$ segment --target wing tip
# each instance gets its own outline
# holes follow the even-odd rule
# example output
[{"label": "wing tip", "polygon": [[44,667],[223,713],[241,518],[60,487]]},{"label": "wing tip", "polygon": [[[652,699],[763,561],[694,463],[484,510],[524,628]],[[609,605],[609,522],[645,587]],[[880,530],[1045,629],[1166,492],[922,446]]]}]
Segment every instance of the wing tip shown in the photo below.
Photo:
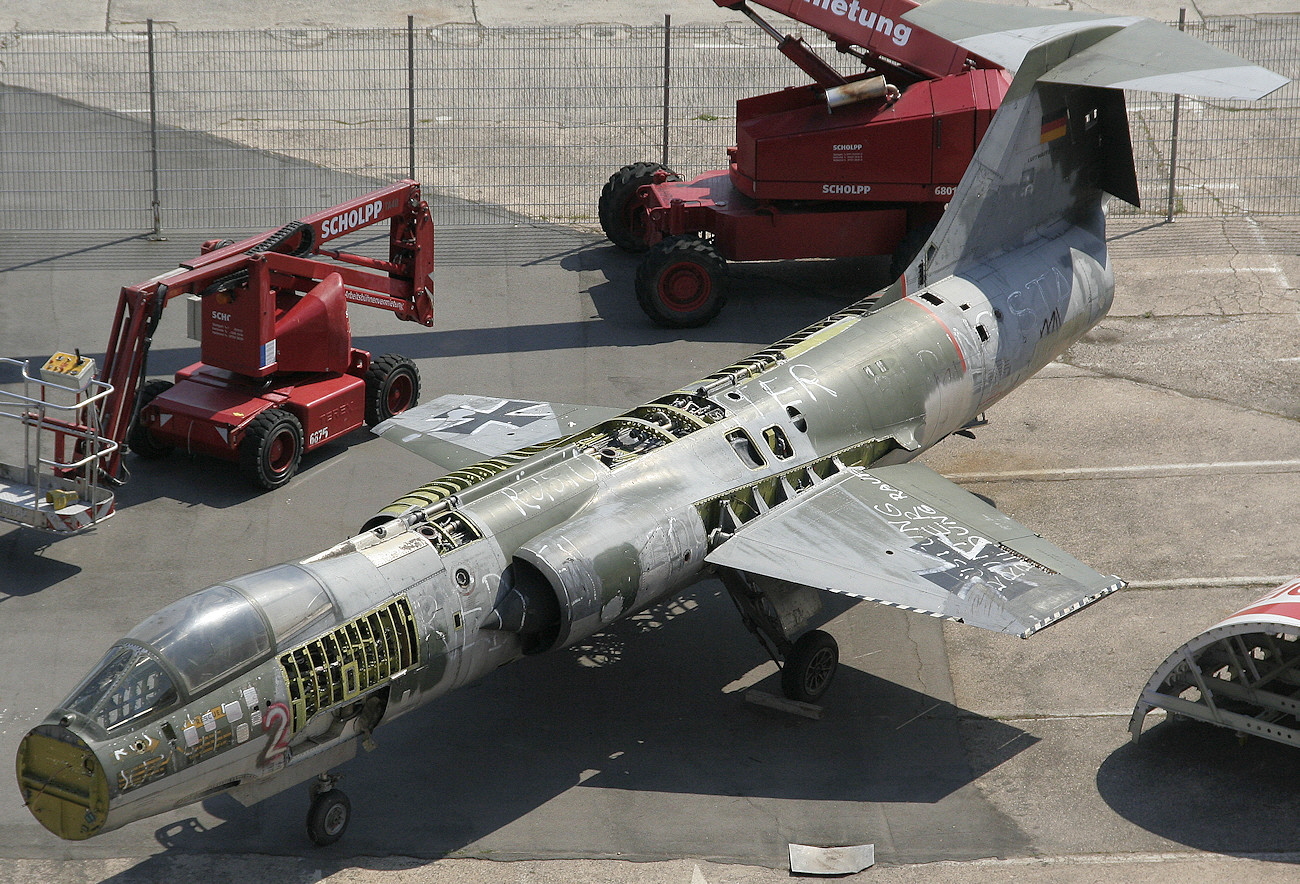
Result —
[{"label": "wing tip", "polygon": [[1071,614],[1125,587],[1128,582],[1112,575],[1111,582],[1095,593],[1083,597],[1047,616],[1036,621],[1030,626],[1019,634],[1020,638],[1027,639],[1037,632],[1053,624]]}]

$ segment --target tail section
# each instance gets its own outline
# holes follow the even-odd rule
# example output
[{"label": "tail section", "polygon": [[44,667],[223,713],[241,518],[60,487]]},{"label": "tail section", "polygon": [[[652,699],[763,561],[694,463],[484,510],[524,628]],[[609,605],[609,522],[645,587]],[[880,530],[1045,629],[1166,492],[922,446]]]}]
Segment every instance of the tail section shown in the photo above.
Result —
[{"label": "tail section", "polygon": [[1148,19],[995,6],[959,0],[934,0],[904,16],[910,21],[1018,72],[932,238],[905,272],[898,287],[904,292],[960,272],[964,267],[1017,248],[1063,224],[1102,232],[1102,209],[1111,195],[1136,205],[1140,202],[1122,88],[1258,99],[1285,84],[1287,79]]}]

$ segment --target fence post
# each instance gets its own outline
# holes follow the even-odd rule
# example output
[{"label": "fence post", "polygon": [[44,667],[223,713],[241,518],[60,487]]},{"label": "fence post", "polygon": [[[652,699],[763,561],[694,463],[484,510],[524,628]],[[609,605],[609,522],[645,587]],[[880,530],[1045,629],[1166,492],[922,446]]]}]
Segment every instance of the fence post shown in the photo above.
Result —
[{"label": "fence post", "polygon": [[152,191],[151,205],[153,224],[153,231],[148,238],[154,241],[166,241],[161,231],[158,144],[156,72],[154,36],[154,21],[147,18],[148,91],[149,96],[150,140]]},{"label": "fence post", "polygon": [[[1167,200],[1166,222],[1172,222],[1174,214],[1176,169],[1181,95],[1175,94],[1173,100],[1173,108],[1171,128],[1170,161]],[[1185,31],[1186,8],[1180,8],[1178,25],[1180,31]]]},{"label": "fence post", "polygon": [[407,92],[408,114],[408,178],[416,180],[415,113],[415,74],[414,51],[414,34],[413,15],[407,15],[407,71],[408,75]]},{"label": "fence post", "polygon": [[671,42],[670,38],[671,14],[665,14],[664,19],[663,87],[662,153],[661,160],[662,165],[667,166],[669,154],[669,126],[671,57],[670,52]]}]

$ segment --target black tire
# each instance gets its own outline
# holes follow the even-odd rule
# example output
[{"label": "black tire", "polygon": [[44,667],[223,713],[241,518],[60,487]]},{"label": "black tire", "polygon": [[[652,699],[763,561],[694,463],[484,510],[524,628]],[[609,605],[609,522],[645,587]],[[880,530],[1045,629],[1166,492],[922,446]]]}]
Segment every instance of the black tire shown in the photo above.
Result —
[{"label": "black tire", "polygon": [[598,204],[598,213],[601,226],[609,240],[620,249],[635,253],[644,252],[648,247],[645,241],[645,210],[635,198],[639,187],[651,183],[655,172],[662,170],[668,173],[668,181],[679,181],[680,177],[660,163],[638,162],[624,167],[609,178],[602,190]]},{"label": "black tire", "polygon": [[908,230],[895,249],[891,257],[890,268],[890,276],[892,280],[897,280],[903,274],[925,245],[937,226],[937,221],[922,223]]},{"label": "black tire", "polygon": [[693,235],[663,239],[648,251],[638,267],[635,279],[635,288],[639,305],[656,324],[671,328],[690,328],[703,326],[716,317],[725,304],[726,265],[711,244]]},{"label": "black tire", "polygon": [[787,698],[802,702],[812,703],[821,698],[830,685],[838,664],[838,645],[830,634],[820,630],[811,630],[796,641],[783,666],[781,675],[782,691]]},{"label": "black tire", "polygon": [[299,419],[292,413],[280,408],[271,408],[261,413],[252,421],[240,446],[240,464],[245,473],[257,484],[268,491],[287,484],[298,469],[303,449],[304,433]]},{"label": "black tire", "polygon": [[165,457],[174,450],[174,445],[158,439],[144,426],[139,421],[140,412],[155,398],[173,387],[174,383],[164,380],[153,380],[146,383],[141,392],[139,408],[128,432],[127,443],[132,452],[144,459],[155,460]]},{"label": "black tire", "polygon": [[327,846],[336,842],[343,836],[350,821],[351,810],[350,801],[345,793],[335,788],[313,795],[307,818],[307,830],[310,839],[318,846]]},{"label": "black tire", "polygon": [[387,354],[373,360],[365,375],[366,398],[365,419],[367,425],[372,427],[391,417],[412,407],[418,400],[420,389],[420,378],[418,369],[412,360],[396,354]]}]

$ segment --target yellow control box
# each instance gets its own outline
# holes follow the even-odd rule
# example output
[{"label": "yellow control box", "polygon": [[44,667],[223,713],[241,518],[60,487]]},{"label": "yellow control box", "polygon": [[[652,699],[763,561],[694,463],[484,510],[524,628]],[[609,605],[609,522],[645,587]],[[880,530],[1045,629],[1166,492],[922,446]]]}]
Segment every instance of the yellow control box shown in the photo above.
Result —
[{"label": "yellow control box", "polygon": [[94,376],[95,363],[92,358],[61,352],[55,352],[40,369],[41,380],[47,383],[73,390],[85,390]]}]

